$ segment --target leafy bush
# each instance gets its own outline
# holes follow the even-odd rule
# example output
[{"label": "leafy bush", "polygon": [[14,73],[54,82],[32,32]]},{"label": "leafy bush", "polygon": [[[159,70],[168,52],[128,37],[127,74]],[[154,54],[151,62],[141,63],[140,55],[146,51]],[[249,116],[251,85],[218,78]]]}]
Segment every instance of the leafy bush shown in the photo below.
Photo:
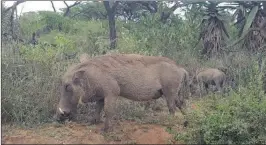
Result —
[{"label": "leafy bush", "polygon": [[39,13],[41,17],[40,22],[40,23],[44,23],[42,24],[51,30],[59,30],[64,32],[67,33],[70,31],[73,26],[73,22],[74,22],[73,20],[67,17],[63,17],[61,14],[48,11],[43,11],[39,12]]},{"label": "leafy bush", "polygon": [[[58,59],[63,59],[63,53],[69,54],[73,54],[78,51],[75,46],[75,42],[68,36],[63,34],[59,32],[55,32],[56,33],[50,33],[54,35],[50,36],[44,36],[41,40],[46,43],[34,46],[32,45],[21,45],[19,51],[23,58],[28,61],[32,61],[41,62],[45,64],[52,65],[50,64]],[[57,47],[54,47],[51,45],[48,44],[53,44]],[[48,40],[49,41],[44,41],[44,40]]]},{"label": "leafy bush", "polygon": [[21,32],[23,37],[27,39],[29,39],[32,35],[33,32],[35,32],[40,29],[44,27],[44,25],[45,24],[41,23],[42,16],[35,12],[27,12],[29,13],[25,13],[21,16],[20,21]]},{"label": "leafy bush", "polygon": [[44,34],[53,30],[61,31],[62,32],[67,33],[71,31],[75,21],[67,17],[63,17],[61,14],[47,11],[41,11],[39,12],[29,12],[22,15],[20,19],[20,24],[22,35],[23,37],[27,39],[27,40],[31,38],[33,32],[42,32],[41,36]]},{"label": "leafy bush", "polygon": [[266,118],[265,114],[266,108],[266,96],[263,92],[262,85],[262,75],[258,71],[257,65],[252,65],[254,66],[250,69],[254,72],[249,74],[249,80],[246,86],[241,85],[239,93],[232,90],[227,97],[223,97],[219,95],[211,95],[196,102],[192,103],[188,116],[191,123],[186,133],[181,134],[176,134],[176,139],[182,139],[190,143],[224,144],[266,144],[266,124],[265,120]]},{"label": "leafy bush", "polygon": [[60,73],[66,65],[62,62],[58,63],[54,62],[46,63],[52,55],[49,51],[42,54],[40,50],[32,48],[32,51],[28,51],[26,56],[32,60],[26,60],[18,54],[20,53],[15,53],[11,50],[17,47],[19,46],[13,45],[3,47],[4,50],[9,50],[11,51],[4,51],[1,64],[2,66],[2,83],[4,87],[2,87],[2,95],[1,99],[2,103],[1,107],[2,111],[1,115],[3,120],[3,123],[8,122],[15,122],[26,125],[35,125],[40,123],[49,121],[54,111],[55,103],[58,98],[58,92],[57,87],[59,83]]}]

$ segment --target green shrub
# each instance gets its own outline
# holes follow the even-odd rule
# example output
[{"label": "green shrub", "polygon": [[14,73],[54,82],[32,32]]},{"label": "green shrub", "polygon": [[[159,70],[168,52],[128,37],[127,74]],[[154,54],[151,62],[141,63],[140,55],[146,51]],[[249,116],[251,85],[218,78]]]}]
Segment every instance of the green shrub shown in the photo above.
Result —
[{"label": "green shrub", "polygon": [[247,85],[241,85],[238,92],[231,91],[227,97],[223,97],[219,95],[211,95],[196,102],[192,105],[194,109],[190,109],[188,116],[190,123],[189,127],[185,133],[181,134],[176,134],[176,139],[181,139],[186,141],[189,143],[196,143],[219,144],[266,144],[266,124],[265,120],[266,118],[265,114],[266,110],[266,96],[263,92],[262,85],[262,75],[258,71],[257,65],[253,65],[253,66],[250,70],[250,72]]},{"label": "green shrub", "polygon": [[67,33],[72,29],[74,20],[71,19],[67,17],[63,17],[60,13],[56,13],[48,11],[40,11],[39,13],[41,17],[40,22],[41,23],[45,26],[51,30],[59,30],[64,32]]},{"label": "green shrub", "polygon": [[[60,77],[66,69],[68,65],[69,61],[56,61],[55,57],[57,50],[49,47],[43,48],[36,46],[37,47],[15,45],[11,43],[9,46],[3,46],[3,55],[1,64],[2,66],[2,95],[1,99],[2,103],[1,107],[2,111],[1,115],[3,123],[9,122],[13,122],[18,123],[22,125],[35,125],[46,122],[51,120],[53,114],[59,97],[59,93],[58,88],[60,81]],[[20,54],[12,49],[20,47]]]},{"label": "green shrub", "polygon": [[20,21],[19,19],[21,33],[24,39],[28,40],[32,37],[32,33],[37,31],[38,30],[43,28],[45,24],[41,23],[42,16],[35,12],[27,12],[29,13],[25,13],[21,16]]}]

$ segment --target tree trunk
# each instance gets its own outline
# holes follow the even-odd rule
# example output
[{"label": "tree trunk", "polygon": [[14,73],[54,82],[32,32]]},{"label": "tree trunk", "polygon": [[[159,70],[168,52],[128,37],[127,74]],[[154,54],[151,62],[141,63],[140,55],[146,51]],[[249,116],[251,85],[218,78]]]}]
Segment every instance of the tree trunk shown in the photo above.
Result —
[{"label": "tree trunk", "polygon": [[14,16],[15,8],[12,8],[11,12],[10,21],[10,29],[11,35],[13,40],[15,40],[14,26]]},{"label": "tree trunk", "polygon": [[63,16],[65,17],[69,16],[70,9],[68,8],[66,8],[66,11]]},{"label": "tree trunk", "polygon": [[116,33],[115,18],[116,7],[118,4],[118,2],[116,1],[111,8],[110,3],[109,1],[104,1],[104,5],[107,12],[109,24],[109,33],[110,45],[110,49],[115,49],[116,47],[117,38]]},{"label": "tree trunk", "polygon": [[109,33],[110,43],[110,49],[115,49],[116,47],[116,38],[117,40],[116,36],[116,32],[115,19],[115,13],[113,12],[111,13],[109,13],[108,16],[109,23],[109,27],[110,33],[109,31],[110,35]]}]

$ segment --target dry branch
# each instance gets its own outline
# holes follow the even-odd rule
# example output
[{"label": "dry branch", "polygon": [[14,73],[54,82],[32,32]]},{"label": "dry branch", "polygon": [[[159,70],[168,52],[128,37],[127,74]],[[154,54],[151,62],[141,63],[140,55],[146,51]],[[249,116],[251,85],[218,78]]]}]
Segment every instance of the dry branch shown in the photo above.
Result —
[{"label": "dry branch", "polygon": [[69,15],[70,11],[71,8],[81,3],[81,1],[76,1],[74,4],[70,5],[67,4],[66,1],[63,1],[67,8],[66,9],[65,14],[64,12],[64,17]]},{"label": "dry branch", "polygon": [[55,5],[54,7],[53,1],[50,1],[53,9],[54,11],[55,12],[56,12]]},{"label": "dry branch", "polygon": [[12,9],[14,9],[20,4],[26,1],[24,0],[20,0],[22,1],[18,1],[16,2],[11,6],[5,9],[3,13],[5,13]]}]

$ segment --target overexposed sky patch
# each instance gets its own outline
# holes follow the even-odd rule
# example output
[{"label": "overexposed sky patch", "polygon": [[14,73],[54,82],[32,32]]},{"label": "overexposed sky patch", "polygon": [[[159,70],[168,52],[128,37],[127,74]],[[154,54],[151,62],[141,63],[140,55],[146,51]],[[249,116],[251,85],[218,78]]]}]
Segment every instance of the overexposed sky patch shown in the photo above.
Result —
[{"label": "overexposed sky patch", "polygon": [[[19,4],[17,8],[18,12],[18,15],[22,14],[26,12],[31,12],[31,11],[35,12],[40,11],[53,11],[52,5],[50,1],[26,1],[26,2]],[[54,5],[55,8],[57,12],[59,12],[61,8],[66,8],[66,6],[63,1],[53,1]],[[181,17],[184,16],[184,11],[181,10],[181,8],[179,8],[174,11],[174,14],[179,14]],[[5,6],[7,6],[8,7],[13,5],[15,1],[5,1]],[[76,2],[74,1],[66,1],[67,4],[70,5]],[[173,4],[168,5],[171,7]],[[219,4],[222,5],[224,5],[224,3]]]},{"label": "overexposed sky patch", "polygon": [[[32,11],[36,12],[37,11],[53,11],[53,9],[50,1],[27,1],[23,3],[22,3],[17,7],[18,11],[18,15],[19,14]],[[63,1],[53,1],[55,8],[55,9],[59,12],[61,8],[65,8],[66,6]],[[5,6],[9,7],[9,6],[13,5],[14,2],[17,2],[15,1],[5,1]],[[174,14],[181,13],[182,15],[183,11],[182,13],[179,7],[174,13],[176,13]],[[66,1],[67,4],[70,5],[74,3],[76,1]],[[224,3],[219,4],[222,5],[224,5]],[[172,4],[168,5],[170,6],[174,5]]]},{"label": "overexposed sky patch", "polygon": [[[26,1],[26,2],[19,4],[17,8],[18,10],[18,14],[32,11],[53,11],[53,9],[50,1]],[[53,1],[55,8],[57,11],[61,11],[58,9],[64,8],[66,7],[63,1]],[[12,6],[14,2],[17,2],[15,1],[6,1],[5,4],[5,6],[10,7],[8,6]],[[70,5],[74,3],[76,1],[66,1],[67,4]]]},{"label": "overexposed sky patch", "polygon": [[[18,13],[19,15],[23,13],[28,12],[35,11],[33,12],[40,11],[53,11],[53,9],[50,1],[26,1],[26,2],[19,4],[17,8],[18,9]],[[59,12],[61,8],[65,8],[66,6],[63,1],[53,1],[55,8],[55,9]],[[15,1],[6,1],[5,4],[6,7],[12,6]],[[67,4],[70,5],[74,3],[76,1],[66,1]],[[180,10],[178,9],[173,13],[180,13]]]}]

